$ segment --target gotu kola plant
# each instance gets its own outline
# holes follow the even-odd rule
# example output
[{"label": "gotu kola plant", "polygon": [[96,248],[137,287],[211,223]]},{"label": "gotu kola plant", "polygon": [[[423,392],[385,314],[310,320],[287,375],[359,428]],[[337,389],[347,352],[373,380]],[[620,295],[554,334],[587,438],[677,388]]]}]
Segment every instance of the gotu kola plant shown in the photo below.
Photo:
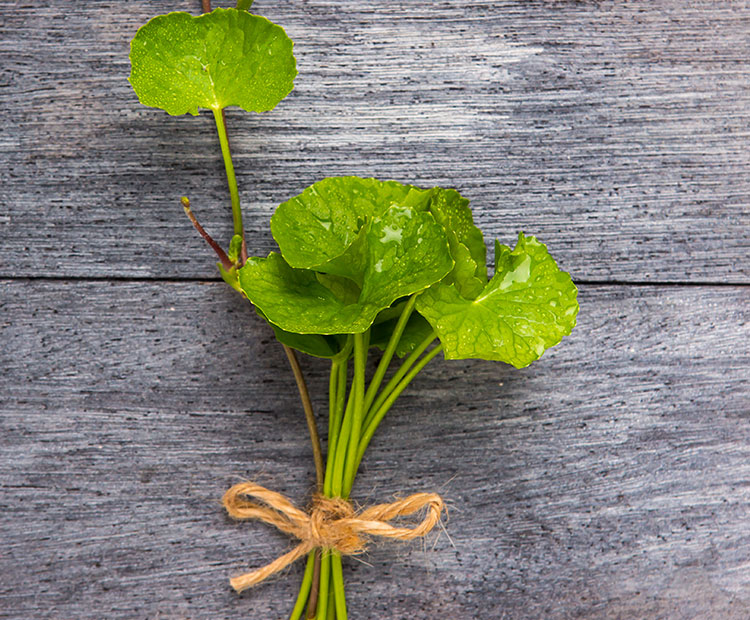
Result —
[{"label": "gotu kola plant", "polygon": [[[265,257],[248,257],[239,198],[222,109],[232,104],[256,113],[270,110],[290,92],[297,72],[291,42],[282,28],[246,11],[250,3],[240,1],[238,9],[218,9],[198,17],[178,12],[156,17],[139,30],[131,45],[131,82],[141,102],[175,115],[212,110],[226,169],[235,232],[225,252],[198,224],[185,197],[182,204],[196,227],[217,253],[222,278],[252,303],[286,349],[300,387],[316,454],[318,489],[310,514],[299,510],[281,495],[249,483],[238,485],[225,494],[225,506],[236,518],[260,518],[301,539],[299,546],[270,565],[231,580],[238,591],[257,583],[307,553],[308,557],[302,585],[290,618],[327,618],[347,618],[341,555],[361,551],[368,535],[407,539],[425,534],[439,519],[443,504],[437,495],[425,493],[356,513],[348,502],[361,460],[382,419],[409,383],[433,358],[498,360],[522,369],[573,330],[578,309],[576,289],[567,273],[560,270],[542,243],[521,233],[514,249],[495,243],[495,271],[489,278],[484,240],[472,217],[468,201],[453,189],[416,187],[398,182],[348,176],[322,179],[279,206],[271,219],[271,230],[280,250]],[[294,350],[330,360],[327,455],[323,463],[311,408]],[[389,523],[390,519],[415,513],[426,508],[425,520],[412,527]],[[366,377],[366,362],[372,348],[381,351],[374,375]]]}]

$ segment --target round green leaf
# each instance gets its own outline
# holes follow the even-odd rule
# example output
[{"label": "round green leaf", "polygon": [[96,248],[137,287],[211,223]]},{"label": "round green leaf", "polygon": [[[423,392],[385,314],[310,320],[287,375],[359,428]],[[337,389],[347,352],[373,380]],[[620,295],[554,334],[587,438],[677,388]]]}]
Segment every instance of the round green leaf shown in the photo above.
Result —
[{"label": "round green leaf", "polygon": [[297,269],[290,266],[281,255],[273,253],[266,259],[252,258],[239,270],[240,286],[247,296],[271,323],[288,332],[304,334],[340,334],[361,333],[368,329],[378,314],[398,299],[421,291],[443,278],[454,267],[444,232],[431,214],[406,207],[393,207],[380,216],[371,219],[362,231],[362,288],[340,276],[319,273],[310,269]]},{"label": "round green leaf", "polygon": [[359,248],[354,248],[351,256],[344,254],[357,240],[361,229],[369,219],[380,216],[392,206],[416,206],[429,198],[429,191],[396,182],[350,176],[346,177],[330,177],[317,182],[278,207],[271,219],[271,231],[280,248],[282,254],[289,264],[298,268],[311,268],[357,280],[356,272],[361,265],[352,266],[351,262],[357,260]]},{"label": "round green leaf", "polygon": [[330,177],[318,182],[304,190],[301,194],[280,205],[271,220],[272,232],[286,260],[294,267],[309,268],[350,278],[362,287],[363,254],[362,249],[364,225],[369,219],[379,216],[393,206],[410,207],[418,211],[429,211],[443,230],[448,241],[455,266],[445,283],[455,283],[460,293],[467,298],[475,298],[487,283],[486,250],[481,232],[474,224],[468,200],[462,197],[456,190],[439,188],[423,189],[393,181],[382,181],[371,178],[347,177]]},{"label": "round green leaf", "polygon": [[367,303],[348,303],[338,297],[317,279],[315,271],[291,268],[280,254],[272,253],[266,258],[250,258],[239,271],[240,286],[248,298],[271,324],[285,331],[300,334],[325,334],[362,333],[368,328],[381,308]]},{"label": "round green leaf", "polygon": [[271,110],[292,90],[294,78],[297,74],[292,42],[281,27],[264,18],[236,9],[216,9],[212,12],[196,17],[184,12],[176,12],[156,17],[140,28],[131,44],[130,57],[132,68],[129,80],[142,103],[148,106],[161,108],[171,115],[198,114],[199,108],[218,110],[233,104],[249,111],[261,112]]},{"label": "round green leaf", "polygon": [[512,251],[506,246],[496,244],[496,273],[475,300],[469,300],[462,296],[454,285],[441,282],[431,287],[417,298],[416,308],[430,323],[439,335],[447,359],[474,358],[503,361],[519,368],[524,367],[540,357],[546,349],[559,343],[575,326],[578,309],[577,290],[569,275],[559,269],[544,245],[532,237],[525,237],[521,232],[516,248]]},{"label": "round green leaf", "polygon": [[436,223],[432,214],[407,207],[393,206],[380,217],[375,217],[367,228],[365,269],[360,300],[364,299],[382,309],[388,308],[395,300],[423,290],[441,279],[453,269],[453,264],[444,230]]}]

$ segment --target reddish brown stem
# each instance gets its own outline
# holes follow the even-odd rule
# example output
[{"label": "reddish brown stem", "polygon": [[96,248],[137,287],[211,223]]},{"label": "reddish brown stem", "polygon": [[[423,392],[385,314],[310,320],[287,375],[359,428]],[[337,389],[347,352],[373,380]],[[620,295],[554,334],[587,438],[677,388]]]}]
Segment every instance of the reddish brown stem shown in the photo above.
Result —
[{"label": "reddish brown stem", "polygon": [[306,620],[311,620],[315,618],[317,614],[318,601],[320,589],[321,556],[321,549],[319,548],[315,550],[315,556],[313,574],[310,593],[307,607]]},{"label": "reddish brown stem", "polygon": [[[316,474],[316,492],[322,494],[325,474],[325,467],[322,454],[322,450],[311,401],[303,374],[294,350],[286,345],[282,345],[287,356],[297,384],[311,438]],[[321,558],[321,549],[316,549],[315,554],[313,578],[308,602],[306,619],[315,618],[317,610],[320,582]]]},{"label": "reddish brown stem", "polygon": [[293,372],[298,388],[311,438],[315,466],[316,472],[317,492],[322,493],[324,480],[325,468],[322,455],[322,451],[315,418],[310,397],[303,374],[294,350],[286,345],[282,345],[286,354]]},{"label": "reddish brown stem", "polygon": [[215,252],[220,260],[223,268],[228,272],[234,266],[223,249],[219,245],[205,230],[197,220],[190,207],[190,200],[184,196],[181,201],[186,214],[198,232],[211,247]]}]

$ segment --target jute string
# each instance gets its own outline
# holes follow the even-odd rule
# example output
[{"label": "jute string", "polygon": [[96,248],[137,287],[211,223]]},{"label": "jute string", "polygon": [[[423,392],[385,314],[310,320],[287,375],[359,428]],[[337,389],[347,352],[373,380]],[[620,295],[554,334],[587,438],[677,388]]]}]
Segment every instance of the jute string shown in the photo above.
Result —
[{"label": "jute string", "polygon": [[[238,593],[259,583],[307,554],[315,548],[334,550],[343,555],[351,555],[363,552],[367,545],[367,537],[377,536],[405,541],[424,536],[439,523],[444,504],[440,496],[433,493],[417,493],[391,503],[375,505],[360,512],[355,511],[351,503],[339,498],[330,498],[319,495],[314,496],[311,510],[308,514],[295,506],[285,496],[250,482],[244,482],[231,487],[223,497],[223,504],[230,516],[239,520],[256,519],[274,526],[280,530],[299,539],[300,543],[292,550],[261,568],[229,580],[232,586]],[[408,516],[426,508],[424,520],[412,527],[398,527],[388,522],[397,517]],[[260,503],[248,500],[252,497]]]}]

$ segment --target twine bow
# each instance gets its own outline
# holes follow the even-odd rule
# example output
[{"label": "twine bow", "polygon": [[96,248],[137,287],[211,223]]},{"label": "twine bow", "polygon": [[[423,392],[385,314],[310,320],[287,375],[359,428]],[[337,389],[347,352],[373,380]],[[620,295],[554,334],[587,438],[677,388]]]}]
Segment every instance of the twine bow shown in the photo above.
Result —
[{"label": "twine bow", "polygon": [[[364,551],[367,545],[366,536],[376,536],[405,541],[424,536],[439,522],[445,504],[440,496],[433,493],[417,493],[391,503],[375,505],[357,513],[350,502],[339,498],[330,498],[319,495],[314,496],[311,512],[307,513],[294,506],[285,496],[252,483],[246,482],[235,485],[226,492],[222,501],[229,515],[238,520],[257,519],[274,526],[281,531],[296,537],[301,541],[294,549],[263,567],[230,580],[232,587],[240,592],[264,580],[307,554],[315,548],[332,549],[343,555],[352,555]],[[413,527],[396,527],[387,522],[392,519],[413,514],[426,507],[427,512],[423,520]],[[259,500],[263,505],[249,501],[248,496]]]}]

